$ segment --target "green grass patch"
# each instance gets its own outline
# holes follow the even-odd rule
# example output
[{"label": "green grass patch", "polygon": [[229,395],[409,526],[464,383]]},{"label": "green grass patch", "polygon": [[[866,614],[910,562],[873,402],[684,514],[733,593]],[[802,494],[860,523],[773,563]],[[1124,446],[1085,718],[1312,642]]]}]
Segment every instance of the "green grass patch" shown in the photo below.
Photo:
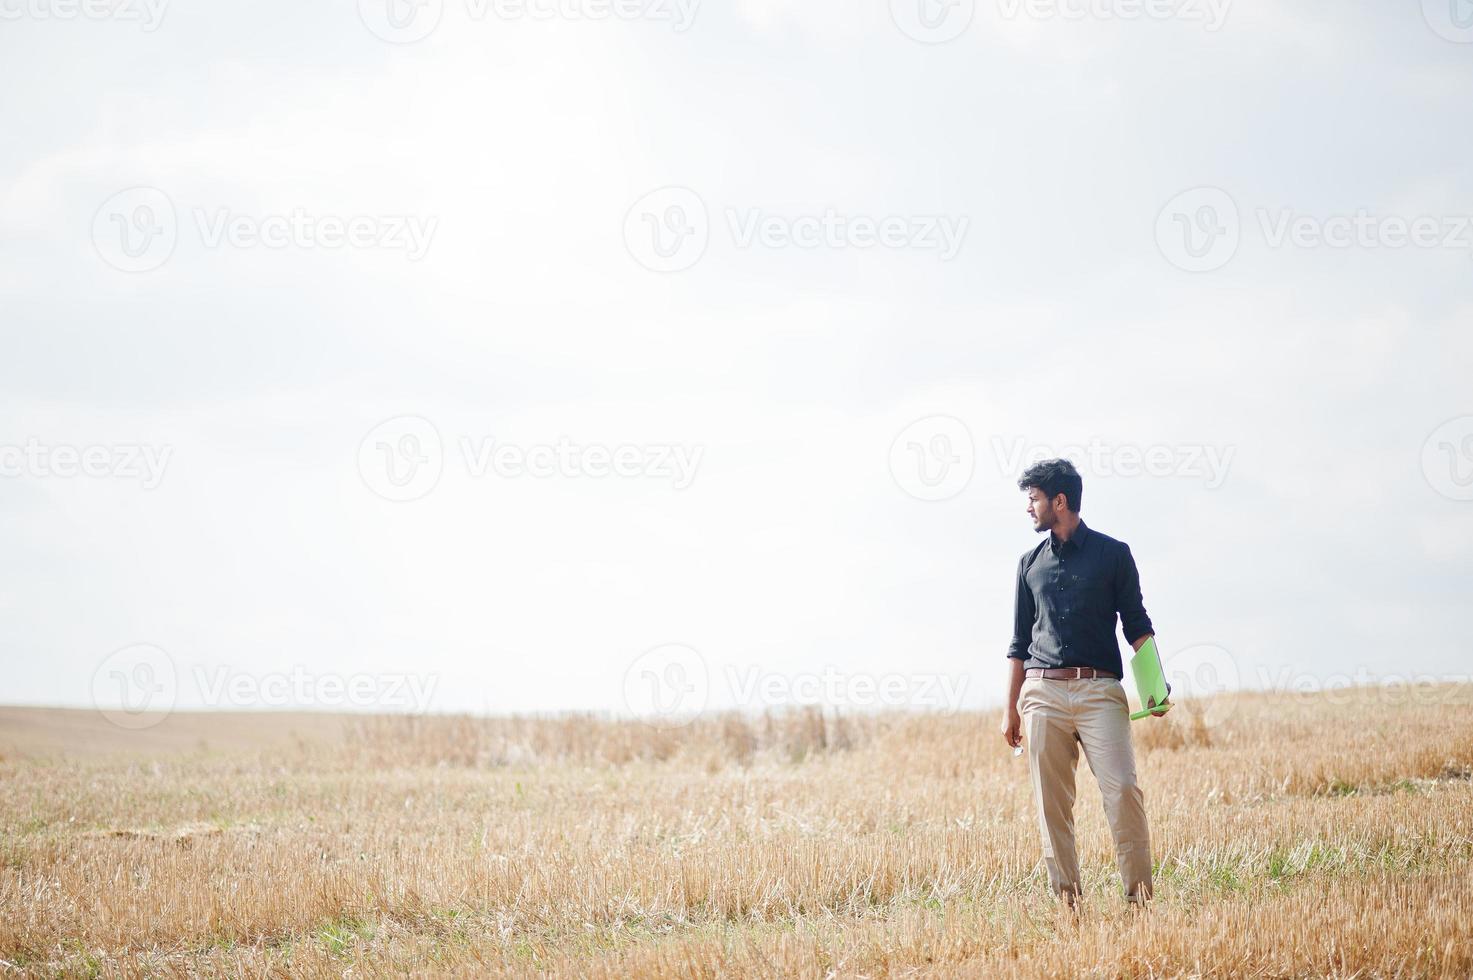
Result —
[{"label": "green grass patch", "polygon": [[357,917],[343,917],[329,921],[314,931],[313,936],[317,941],[323,943],[334,956],[346,958],[351,947],[359,942],[372,939],[376,931],[376,926],[372,921]]}]

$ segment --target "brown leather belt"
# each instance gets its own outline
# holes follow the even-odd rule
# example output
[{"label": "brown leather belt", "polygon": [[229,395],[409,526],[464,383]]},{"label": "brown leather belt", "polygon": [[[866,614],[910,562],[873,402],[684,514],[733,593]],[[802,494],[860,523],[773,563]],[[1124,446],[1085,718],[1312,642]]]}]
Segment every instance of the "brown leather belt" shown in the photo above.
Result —
[{"label": "brown leather belt", "polygon": [[1088,667],[1063,667],[1059,668],[1029,668],[1025,670],[1025,675],[1029,677],[1040,677],[1050,679],[1072,679],[1103,678],[1120,679],[1118,675]]}]

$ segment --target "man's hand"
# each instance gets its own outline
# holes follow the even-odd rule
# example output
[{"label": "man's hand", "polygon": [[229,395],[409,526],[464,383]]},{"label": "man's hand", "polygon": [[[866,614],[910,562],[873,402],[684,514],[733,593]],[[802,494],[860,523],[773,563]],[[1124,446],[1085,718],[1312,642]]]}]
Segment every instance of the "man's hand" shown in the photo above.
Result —
[{"label": "man's hand", "polygon": [[[1153,710],[1157,705],[1153,696],[1148,697],[1146,707]],[[1171,686],[1169,682],[1166,682],[1167,695],[1167,699],[1161,703],[1164,705],[1169,703],[1169,698],[1171,691]],[[1164,717],[1166,712],[1157,712],[1153,711],[1149,717],[1153,718]]]},{"label": "man's hand", "polygon": [[1001,732],[1007,744],[1014,749],[1022,744],[1021,723],[1021,718],[1016,706],[1010,706],[1005,711],[1001,727]]}]

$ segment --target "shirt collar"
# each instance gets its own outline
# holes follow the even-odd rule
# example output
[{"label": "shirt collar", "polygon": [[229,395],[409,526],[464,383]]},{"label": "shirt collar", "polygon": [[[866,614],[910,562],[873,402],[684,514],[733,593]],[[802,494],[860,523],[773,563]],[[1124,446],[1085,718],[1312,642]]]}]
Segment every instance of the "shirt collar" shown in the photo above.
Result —
[{"label": "shirt collar", "polygon": [[[1090,531],[1085,522],[1081,519],[1075,531],[1071,536],[1068,542],[1064,542],[1065,547],[1072,545],[1072,550],[1076,550],[1084,546]],[[1061,549],[1057,538],[1051,530],[1049,536],[1050,548],[1057,553]]]}]

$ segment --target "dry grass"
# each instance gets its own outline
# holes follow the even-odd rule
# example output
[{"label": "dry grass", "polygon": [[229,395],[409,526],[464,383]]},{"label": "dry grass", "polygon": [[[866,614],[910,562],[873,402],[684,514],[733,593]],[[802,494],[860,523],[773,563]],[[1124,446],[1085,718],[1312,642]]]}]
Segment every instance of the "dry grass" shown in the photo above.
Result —
[{"label": "dry grass", "polygon": [[315,737],[280,739],[282,719],[262,715],[263,746],[163,753],[116,734],[117,755],[20,755],[1,742],[0,973],[129,975],[556,974],[573,976],[698,975],[1468,976],[1473,973],[1473,690],[1446,687],[1415,709],[1365,691],[1338,705],[1323,698],[1245,698],[1194,716],[1185,704],[1167,718],[1134,725],[1158,862],[1158,900],[1146,915],[1133,915],[1120,898],[1096,788],[1082,767],[1077,820],[1089,896],[1077,920],[1046,897],[1025,766],[1000,744],[995,715],[827,717],[811,712],[760,718],[713,716],[672,732],[600,719],[377,718],[314,728]]}]

